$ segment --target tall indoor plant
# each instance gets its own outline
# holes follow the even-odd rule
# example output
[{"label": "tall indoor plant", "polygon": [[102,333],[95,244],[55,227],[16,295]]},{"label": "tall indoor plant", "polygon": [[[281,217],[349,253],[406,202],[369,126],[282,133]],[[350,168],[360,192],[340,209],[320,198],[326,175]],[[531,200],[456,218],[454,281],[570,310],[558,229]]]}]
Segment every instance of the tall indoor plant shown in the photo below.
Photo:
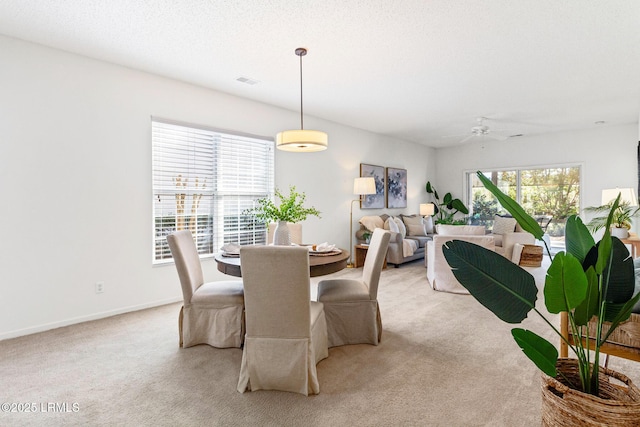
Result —
[{"label": "tall indoor plant", "polygon": [[465,224],[467,219],[454,219],[455,215],[459,212],[464,214],[468,214],[469,210],[460,199],[455,198],[454,199],[450,192],[445,194],[442,201],[440,201],[439,195],[435,187],[428,181],[426,184],[426,192],[434,197],[434,219],[436,224]]},{"label": "tall indoor plant", "polygon": [[[613,203],[607,219],[604,236],[597,244],[586,227],[577,215],[569,217],[566,226],[566,252],[559,252],[553,259],[547,273],[544,289],[544,301],[547,311],[554,314],[567,312],[569,323],[575,343],[569,342],[547,318],[536,307],[537,289],[533,276],[521,267],[492,251],[467,242],[454,240],[443,247],[444,255],[458,281],[481,303],[505,322],[514,324],[522,322],[531,310],[540,316],[571,349],[577,360],[580,383],[575,383],[558,369],[558,351],[554,345],[534,332],[520,328],[512,328],[512,335],[524,353],[549,377],[562,379],[570,388],[597,396],[600,391],[600,372],[599,359],[601,346],[620,323],[630,317],[633,307],[640,298],[640,294],[633,296],[635,285],[633,263],[625,246],[616,238],[611,237],[609,229],[615,209],[619,206],[619,197]],[[501,204],[518,222],[523,229],[542,241],[543,232],[538,223],[530,216],[512,199],[503,193],[481,173],[476,173],[485,187],[493,193]],[[595,330],[588,331],[589,320],[595,319]],[[596,347],[592,357],[589,351],[590,344]],[[603,328],[603,322],[608,322],[609,328]]]},{"label": "tall indoor plant", "polygon": [[244,213],[254,215],[258,221],[263,222],[267,224],[273,222],[277,223],[276,229],[274,233],[274,244],[279,245],[286,245],[290,244],[290,238],[287,223],[295,223],[303,221],[310,215],[320,217],[320,213],[316,208],[312,207],[308,208],[304,207],[306,196],[304,192],[298,193],[295,186],[290,186],[289,192],[288,196],[283,195],[276,187],[275,192],[275,197],[281,200],[278,207],[271,198],[261,198],[256,201],[257,206],[251,209],[246,210]]}]

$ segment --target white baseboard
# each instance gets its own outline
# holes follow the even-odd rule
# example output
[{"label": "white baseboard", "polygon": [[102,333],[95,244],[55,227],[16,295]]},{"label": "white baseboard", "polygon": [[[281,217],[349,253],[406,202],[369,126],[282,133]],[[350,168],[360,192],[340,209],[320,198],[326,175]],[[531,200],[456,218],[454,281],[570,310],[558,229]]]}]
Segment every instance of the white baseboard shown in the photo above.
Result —
[{"label": "white baseboard", "polygon": [[130,312],[136,311],[168,304],[182,301],[182,298],[170,298],[168,299],[122,308],[64,320],[31,327],[3,333],[0,333],[0,341],[41,332],[62,327],[89,321],[96,320]]}]

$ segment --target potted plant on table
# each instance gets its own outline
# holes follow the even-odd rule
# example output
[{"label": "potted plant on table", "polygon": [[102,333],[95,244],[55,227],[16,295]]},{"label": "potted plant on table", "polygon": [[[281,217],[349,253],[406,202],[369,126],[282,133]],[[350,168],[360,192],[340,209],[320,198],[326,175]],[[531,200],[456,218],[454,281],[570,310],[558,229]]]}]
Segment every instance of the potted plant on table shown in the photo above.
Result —
[{"label": "potted plant on table", "polygon": [[256,201],[257,206],[244,212],[246,214],[254,215],[258,221],[266,223],[275,222],[277,225],[275,230],[273,243],[276,245],[291,245],[290,237],[287,223],[295,223],[303,221],[310,215],[316,216],[320,219],[320,213],[315,207],[305,208],[304,204],[306,197],[305,193],[298,193],[295,186],[290,186],[289,192],[288,196],[283,195],[276,187],[275,192],[275,197],[281,200],[278,207],[271,198],[261,198]]},{"label": "potted plant on table", "polygon": [[[534,332],[520,328],[512,328],[512,336],[523,351],[545,375],[543,387],[543,425],[601,425],[589,423],[599,420],[609,425],[638,425],[640,418],[640,391],[627,377],[626,387],[609,387],[607,379],[615,373],[599,366],[600,347],[619,324],[630,317],[633,307],[640,298],[640,294],[633,296],[635,285],[633,263],[622,241],[610,235],[609,228],[615,211],[619,205],[619,197],[612,204],[607,218],[604,236],[597,244],[586,227],[576,214],[568,218],[566,226],[566,252],[556,253],[547,272],[544,289],[544,302],[548,312],[554,314],[566,312],[575,342],[570,342],[536,307],[537,289],[533,275],[495,252],[467,242],[454,240],[443,247],[444,256],[458,281],[481,303],[506,323],[521,323],[533,309],[571,349],[576,358],[559,360],[556,347]],[[501,204],[518,222],[522,228],[542,240],[543,231],[537,222],[512,199],[504,194],[479,171],[478,176],[485,187],[493,193]],[[594,347],[593,357],[589,350]]]},{"label": "potted plant on table", "polygon": [[[628,230],[631,228],[631,221],[633,217],[637,216],[640,211],[640,207],[634,207],[629,204],[629,202],[620,202],[616,209],[613,209],[613,214],[611,224],[611,234],[616,237],[623,239],[629,236]],[[608,214],[612,209],[612,202],[605,205],[585,208],[585,212],[599,214],[599,216],[594,217],[587,225],[594,233],[608,225],[607,224]]]},{"label": "potted plant on table", "polygon": [[439,195],[435,187],[431,185],[430,180],[426,184],[426,192],[434,197],[434,220],[435,224],[447,224],[462,225],[466,223],[466,218],[458,219],[453,218],[459,212],[465,214],[469,213],[468,209],[460,199],[454,198],[450,193],[446,193],[441,203]]}]

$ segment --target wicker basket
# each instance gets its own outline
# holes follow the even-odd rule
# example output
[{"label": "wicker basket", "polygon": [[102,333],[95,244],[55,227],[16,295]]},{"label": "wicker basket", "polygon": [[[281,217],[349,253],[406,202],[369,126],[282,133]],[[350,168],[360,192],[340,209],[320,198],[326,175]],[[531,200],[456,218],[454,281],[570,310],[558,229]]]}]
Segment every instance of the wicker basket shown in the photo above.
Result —
[{"label": "wicker basket", "polygon": [[541,246],[531,245],[523,245],[523,247],[519,264],[521,266],[536,267],[540,267],[542,263],[543,255],[543,249]]},{"label": "wicker basket", "polygon": [[[565,380],[560,377],[552,378],[543,374],[542,395],[542,426],[640,426],[640,391],[629,378],[624,375],[608,369],[600,367],[600,397],[595,396],[572,389],[565,384]],[[558,359],[557,370],[562,372],[572,383],[580,384],[577,359]]]}]

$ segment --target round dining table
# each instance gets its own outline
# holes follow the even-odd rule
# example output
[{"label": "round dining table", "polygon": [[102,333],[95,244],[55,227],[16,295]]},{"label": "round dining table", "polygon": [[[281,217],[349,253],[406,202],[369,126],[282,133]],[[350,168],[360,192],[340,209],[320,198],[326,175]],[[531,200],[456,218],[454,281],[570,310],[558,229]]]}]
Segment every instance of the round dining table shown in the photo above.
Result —
[{"label": "round dining table", "polygon": [[[347,263],[350,256],[349,252],[340,248],[340,253],[332,254],[327,254],[309,255],[310,276],[315,277],[330,274],[341,270],[347,267]],[[237,277],[241,277],[241,265],[240,258],[236,256],[235,257],[225,256],[221,253],[217,253],[215,257],[219,271],[225,274]]]}]

